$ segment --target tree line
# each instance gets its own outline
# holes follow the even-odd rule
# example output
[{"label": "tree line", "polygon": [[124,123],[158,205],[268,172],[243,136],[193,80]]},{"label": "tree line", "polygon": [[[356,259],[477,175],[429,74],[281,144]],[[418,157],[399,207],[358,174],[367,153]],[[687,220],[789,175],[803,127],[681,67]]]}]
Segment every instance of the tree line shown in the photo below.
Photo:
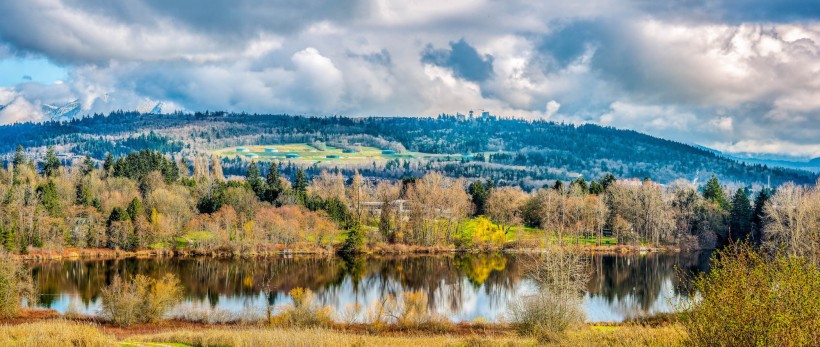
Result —
[{"label": "tree line", "polygon": [[251,252],[288,248],[339,249],[349,251],[394,244],[466,248],[505,247],[528,238],[563,244],[590,237],[599,243],[611,236],[620,244],[670,246],[692,249],[712,248],[742,239],[774,249],[785,249],[794,254],[817,256],[820,247],[820,194],[816,186],[785,184],[773,191],[764,189],[754,193],[744,187],[729,193],[714,176],[701,187],[680,180],[664,186],[650,180],[618,179],[611,173],[589,182],[582,178],[552,184],[531,192],[489,180],[472,180],[448,177],[434,171],[400,180],[372,180],[360,174],[345,175],[338,171],[322,171],[312,176],[299,166],[293,175],[283,175],[277,163],[267,164],[249,163],[243,179],[225,179],[220,158],[203,156],[175,160],[158,152],[145,150],[98,162],[88,157],[64,167],[51,147],[42,161],[33,162],[19,146],[7,169],[0,169],[0,242],[8,252],[25,253],[33,249],[98,248],[138,249],[183,247],[214,251]]}]

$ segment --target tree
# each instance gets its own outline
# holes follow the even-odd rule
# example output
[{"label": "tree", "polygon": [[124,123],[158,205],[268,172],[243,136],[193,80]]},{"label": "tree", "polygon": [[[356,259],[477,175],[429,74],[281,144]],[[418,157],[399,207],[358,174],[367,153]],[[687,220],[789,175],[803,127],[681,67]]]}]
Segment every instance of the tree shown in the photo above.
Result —
[{"label": "tree", "polygon": [[178,169],[180,176],[186,178],[190,177],[190,170],[189,165],[187,161],[184,157],[181,157],[177,163]]},{"label": "tree", "polygon": [[307,196],[307,192],[308,182],[306,176],[302,168],[298,168],[297,170],[293,188],[295,194],[298,198],[303,200]]},{"label": "tree", "polygon": [[593,181],[590,182],[589,188],[589,192],[590,194],[599,195],[603,194],[605,192],[605,188],[602,184],[597,182],[593,180]]},{"label": "tree", "polygon": [[139,197],[134,197],[127,207],[126,211],[130,217],[131,221],[136,221],[139,216],[144,216],[145,212],[143,205]]},{"label": "tree", "polygon": [[58,190],[56,185],[53,179],[49,179],[47,183],[39,186],[38,185],[37,192],[40,198],[40,202],[49,214],[53,217],[57,217],[62,213],[62,209]]},{"label": "tree", "polygon": [[616,178],[612,173],[607,173],[600,181],[602,186],[605,191],[607,189],[618,180]]},{"label": "tree", "polygon": [[517,187],[502,187],[494,190],[487,201],[486,208],[486,214],[492,221],[501,225],[503,232],[508,233],[513,226],[522,223],[522,206],[526,199],[526,194]]},{"label": "tree", "polygon": [[731,202],[730,221],[730,236],[736,240],[743,241],[748,240],[751,234],[751,224],[753,212],[751,204],[744,189],[739,188],[734,195]]},{"label": "tree", "polygon": [[788,183],[779,187],[765,207],[766,219],[764,235],[765,245],[771,252],[783,251],[790,256],[804,256],[820,264],[820,215],[820,189],[817,185],[813,187],[797,186],[792,183]]},{"label": "tree", "polygon": [[753,213],[751,221],[752,225],[752,233],[750,238],[753,243],[759,245],[763,242],[763,233],[765,226],[765,207],[767,203],[771,198],[772,194],[771,190],[767,188],[763,188],[755,198]]},{"label": "tree", "polygon": [[16,173],[19,167],[26,164],[27,160],[23,147],[19,144],[16,149],[15,154],[13,160],[13,165]]},{"label": "tree", "polygon": [[265,181],[261,178],[261,173],[255,161],[251,161],[248,167],[245,178],[251,189],[260,199],[264,198],[266,191],[266,186]]},{"label": "tree", "polygon": [[217,155],[213,154],[211,158],[211,177],[216,180],[224,180],[224,178],[221,161],[219,157]]},{"label": "tree", "polygon": [[61,165],[59,160],[57,157],[53,146],[48,147],[48,148],[45,160],[42,171],[44,177],[53,177],[59,175],[59,170]]},{"label": "tree", "polygon": [[492,187],[493,185],[491,181],[487,181],[487,183],[482,183],[479,179],[471,184],[468,188],[468,193],[471,197],[472,202],[474,207],[474,215],[483,215],[486,211],[485,207],[488,199],[492,192]]},{"label": "tree", "polygon": [[148,150],[142,150],[142,151],[131,153],[124,157],[119,158],[114,164],[113,171],[114,176],[119,177],[126,177],[137,180],[141,180],[150,173],[154,171],[159,171],[167,184],[178,180],[180,176],[179,173],[179,168],[174,161],[167,159],[162,153]]},{"label": "tree", "polygon": [[281,176],[278,170],[278,165],[275,163],[271,163],[270,168],[266,177],[267,190],[265,196],[263,200],[274,203],[283,192],[284,194],[284,187],[282,183]]},{"label": "tree", "polygon": [[82,174],[85,176],[89,175],[95,168],[95,166],[93,160],[90,156],[86,156],[83,163],[82,170]]},{"label": "tree", "polygon": [[703,192],[703,196],[705,199],[715,203],[723,209],[728,211],[731,207],[729,202],[726,197],[722,187],[721,187],[717,177],[713,175],[707,182],[704,188]]},{"label": "tree", "polygon": [[89,177],[81,177],[76,187],[76,203],[83,206],[93,206],[97,207],[100,203],[99,199],[95,197],[91,189],[91,183]]},{"label": "tree", "polygon": [[107,153],[107,154],[104,160],[103,167],[103,172],[104,170],[106,176],[112,174],[115,162],[114,156],[110,153]]},{"label": "tree", "polygon": [[582,177],[578,177],[576,180],[571,183],[571,186],[575,186],[579,188],[581,192],[581,193],[585,194],[589,192],[589,188],[587,183],[585,179]]}]

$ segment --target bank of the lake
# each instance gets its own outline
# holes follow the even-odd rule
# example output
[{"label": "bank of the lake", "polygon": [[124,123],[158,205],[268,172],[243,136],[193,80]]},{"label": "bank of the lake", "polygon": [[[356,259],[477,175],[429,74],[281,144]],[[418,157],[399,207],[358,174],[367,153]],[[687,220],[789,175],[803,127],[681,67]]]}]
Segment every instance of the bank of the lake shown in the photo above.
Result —
[{"label": "bank of the lake", "polygon": [[607,345],[630,346],[681,346],[687,337],[685,332],[674,320],[634,321],[616,324],[585,324],[574,326],[558,339],[545,343],[530,337],[521,337],[509,324],[471,323],[450,324],[435,330],[420,328],[402,328],[394,326],[375,326],[364,324],[335,324],[331,326],[314,328],[298,328],[251,324],[207,324],[173,320],[123,327],[118,327],[94,318],[61,316],[52,311],[25,311],[27,317],[0,321],[0,345],[31,346],[43,347],[62,346],[68,341],[75,345],[90,346],[251,346],[490,346],[534,346],[538,345],[559,346],[594,346]]}]

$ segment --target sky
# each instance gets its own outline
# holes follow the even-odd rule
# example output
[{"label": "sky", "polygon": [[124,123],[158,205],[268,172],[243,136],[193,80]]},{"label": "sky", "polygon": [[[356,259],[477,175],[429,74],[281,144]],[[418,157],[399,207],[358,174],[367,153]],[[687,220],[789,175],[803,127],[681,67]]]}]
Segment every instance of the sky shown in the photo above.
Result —
[{"label": "sky", "polygon": [[44,120],[43,104],[62,105],[78,99],[85,113],[147,108],[162,101],[164,111],[221,110],[254,113],[365,116],[431,116],[485,110],[498,116],[615,126],[727,152],[807,158],[820,157],[820,1],[806,0],[600,0],[578,1],[548,0],[427,0],[405,1],[379,0],[218,0],[203,2],[199,0],[29,0],[0,2],[0,124]]}]

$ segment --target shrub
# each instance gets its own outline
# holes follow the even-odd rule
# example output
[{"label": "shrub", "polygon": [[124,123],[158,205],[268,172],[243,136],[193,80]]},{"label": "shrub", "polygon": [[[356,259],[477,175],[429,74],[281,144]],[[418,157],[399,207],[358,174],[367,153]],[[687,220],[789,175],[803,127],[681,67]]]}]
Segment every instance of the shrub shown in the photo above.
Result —
[{"label": "shrub", "polygon": [[111,284],[101,291],[102,305],[102,315],[121,326],[126,326],[138,323],[158,322],[166,312],[182,299],[182,288],[177,277],[173,274],[168,274],[159,280],[140,275],[136,275],[130,283],[123,281],[119,276],[115,276]]},{"label": "shrub", "polygon": [[583,256],[558,248],[545,254],[541,259],[537,259],[527,270],[527,276],[534,281],[538,289],[536,293],[524,297],[518,300],[513,300],[508,308],[508,318],[515,324],[519,334],[533,336],[542,342],[554,342],[559,339],[565,330],[573,325],[582,323],[585,317],[582,307],[582,297],[588,278],[586,263]]},{"label": "shrub", "polygon": [[818,266],[805,258],[780,255],[770,257],[745,245],[735,245],[715,254],[711,271],[700,275],[693,280],[693,296],[700,299],[683,304],[681,320],[693,346],[803,346],[820,344],[820,273]]},{"label": "shrub", "polygon": [[0,317],[5,318],[16,316],[24,300],[31,304],[36,301],[36,291],[30,274],[19,263],[8,261],[4,261],[0,263]]},{"label": "shrub", "polygon": [[332,309],[329,307],[324,307],[315,302],[315,296],[311,290],[302,288],[294,288],[289,293],[293,301],[293,304],[285,307],[281,313],[273,317],[271,323],[275,325],[279,325],[301,327],[307,327],[326,326],[332,324]]}]

